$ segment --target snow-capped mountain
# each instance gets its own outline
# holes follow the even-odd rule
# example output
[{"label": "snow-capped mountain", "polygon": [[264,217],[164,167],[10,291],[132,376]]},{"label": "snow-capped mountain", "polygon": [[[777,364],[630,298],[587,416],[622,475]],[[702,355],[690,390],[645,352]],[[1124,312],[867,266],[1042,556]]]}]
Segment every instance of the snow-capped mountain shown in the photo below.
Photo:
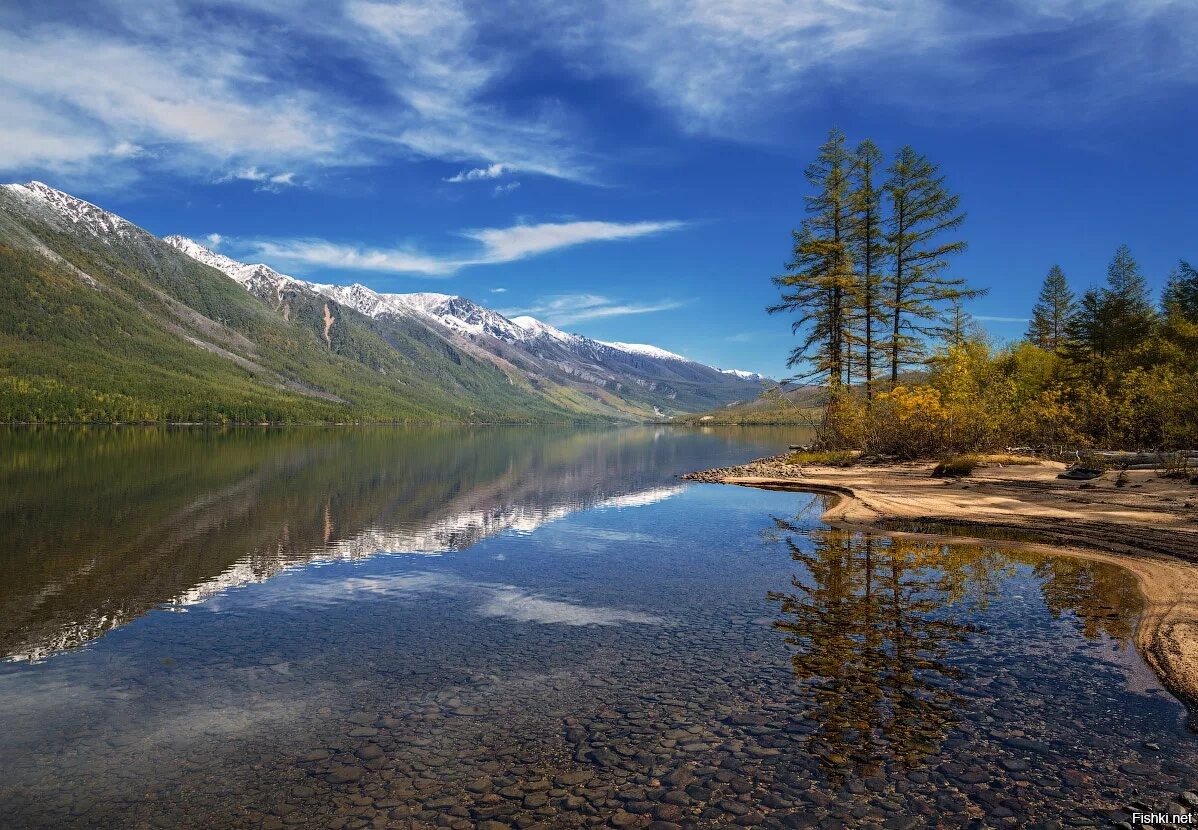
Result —
[{"label": "snow-capped mountain", "polygon": [[[117,214],[40,182],[0,185],[0,259],[19,284],[65,308],[76,304],[70,285],[54,278],[70,274],[96,292],[80,299],[86,313],[57,327],[35,327],[51,353],[72,355],[62,367],[64,405],[69,413],[94,412],[97,419],[234,419],[553,421],[595,417],[644,419],[701,411],[756,397],[762,384],[650,346],[605,343],[560,329],[531,317],[511,317],[462,297],[435,293],[390,294],[358,284],[320,284],[290,276],[265,264],[240,262],[183,236],[161,239]],[[31,358],[29,364],[15,363],[13,373],[35,375],[43,366]],[[130,378],[151,378],[156,386],[131,386]],[[19,306],[0,310],[0,317],[24,314]],[[138,348],[128,349],[129,332],[137,332]],[[63,417],[53,407],[37,417]],[[19,316],[8,323],[27,325]]]},{"label": "snow-capped mountain", "polygon": [[282,274],[263,264],[245,264],[213,251],[185,237],[172,235],[163,240],[191,258],[225,273],[252,293],[256,295],[266,292],[277,294],[288,287],[305,283],[287,275]]},{"label": "snow-capped mountain", "polygon": [[688,358],[652,345],[601,341],[604,345],[633,354],[638,354],[661,359],[683,361],[690,362]]},{"label": "snow-capped mountain", "polygon": [[764,381],[765,377],[758,373],[743,370],[733,369],[721,369],[720,371],[726,374],[732,375],[747,380]]},{"label": "snow-capped mountain", "polygon": [[53,215],[73,229],[82,230],[100,239],[125,239],[138,229],[130,222],[93,204],[53,188],[39,181],[32,181],[25,184],[8,184],[0,185],[10,195],[34,212]]},{"label": "snow-capped mountain", "polygon": [[388,299],[407,307],[432,316],[451,329],[467,335],[487,335],[509,343],[523,343],[529,338],[529,332],[514,321],[497,312],[459,296],[428,292],[407,294],[387,294]]},{"label": "snow-capped mountain", "polygon": [[585,384],[623,396],[635,389],[659,415],[664,404],[673,410],[682,387],[720,386],[726,394],[737,390],[743,399],[756,396],[764,379],[753,372],[716,369],[653,345],[602,341],[564,331],[530,316],[510,317],[460,296],[431,292],[403,294],[377,292],[361,284],[341,285],[310,283],[282,274],[262,264],[243,264],[183,237],[171,236],[165,240],[186,255],[220,270],[260,297],[277,292],[280,281],[293,288],[301,286],[374,319],[417,318],[435,323],[460,343],[482,348],[489,355],[517,365],[535,383],[544,378],[569,385]]}]

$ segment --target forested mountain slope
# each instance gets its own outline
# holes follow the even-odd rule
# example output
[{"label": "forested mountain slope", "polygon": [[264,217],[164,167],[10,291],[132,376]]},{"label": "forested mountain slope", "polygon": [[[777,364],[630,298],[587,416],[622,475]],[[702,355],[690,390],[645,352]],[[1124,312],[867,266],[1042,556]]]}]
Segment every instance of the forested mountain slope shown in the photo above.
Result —
[{"label": "forested mountain slope", "polygon": [[[558,422],[582,418],[651,416],[657,404],[678,399],[678,390],[660,382],[656,389],[610,376],[584,380],[519,351],[505,355],[495,338],[467,336],[440,316],[409,304],[389,303],[407,313],[384,313],[364,307],[352,288],[313,285],[255,264],[240,275],[183,249],[158,238],[118,216],[40,183],[0,186],[0,421],[467,421]],[[697,398],[729,398],[741,389],[714,384]],[[680,380],[688,401],[697,395]]]}]

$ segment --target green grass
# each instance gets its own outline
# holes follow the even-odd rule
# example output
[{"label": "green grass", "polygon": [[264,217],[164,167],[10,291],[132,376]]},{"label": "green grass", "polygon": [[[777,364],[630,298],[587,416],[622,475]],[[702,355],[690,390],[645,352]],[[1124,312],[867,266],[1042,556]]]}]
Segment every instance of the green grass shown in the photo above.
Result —
[{"label": "green grass", "polygon": [[1041,460],[1033,456],[1017,455],[998,453],[991,453],[978,456],[979,462],[985,465],[1006,466],[1029,466],[1041,464]]},{"label": "green grass", "polygon": [[793,452],[786,456],[785,462],[789,464],[848,467],[861,455],[858,451],[844,450],[842,451],[813,451]]},{"label": "green grass", "polygon": [[981,459],[976,454],[962,454],[943,461],[936,465],[932,473],[933,477],[966,477],[972,474],[981,463]]}]

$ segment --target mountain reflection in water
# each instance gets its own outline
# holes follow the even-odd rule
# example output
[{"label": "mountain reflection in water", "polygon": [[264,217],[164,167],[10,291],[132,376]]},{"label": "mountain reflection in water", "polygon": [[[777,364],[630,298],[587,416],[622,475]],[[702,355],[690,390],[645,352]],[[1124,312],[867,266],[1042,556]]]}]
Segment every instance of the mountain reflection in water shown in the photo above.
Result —
[{"label": "mountain reflection in water", "polygon": [[785,634],[795,677],[808,685],[806,718],[818,725],[810,739],[808,751],[821,759],[831,780],[840,780],[845,774],[874,775],[888,762],[911,770],[934,753],[959,721],[963,703],[959,690],[966,676],[962,661],[953,660],[954,648],[983,630],[968,619],[992,600],[1021,565],[1030,568],[1053,618],[1071,617],[1088,640],[1106,636],[1118,647],[1127,647],[1143,602],[1128,574],[1110,564],[1009,549],[878,536],[834,529],[813,529],[777,517],[766,538],[782,542],[803,573],[792,576],[789,591],[771,591],[767,597],[780,608],[772,627]]},{"label": "mountain reflection in water", "polygon": [[309,562],[362,559],[379,553],[440,553],[462,550],[505,530],[527,531],[587,507],[649,504],[681,490],[675,476],[715,459],[740,460],[778,449],[788,439],[772,429],[675,433],[663,441],[664,427],[593,430],[524,427],[286,429],[14,429],[0,431],[0,541],[6,577],[0,583],[0,657],[31,661],[83,644],[160,606],[183,608],[240,585],[264,581],[284,569]]},{"label": "mountain reflection in water", "polygon": [[[1184,729],[1184,708],[1162,691],[1128,641],[1140,606],[1132,573],[1075,559],[1034,557],[991,542],[968,545],[836,533],[820,524],[817,496],[698,484],[675,491],[675,473],[764,455],[790,436],[641,429],[578,433],[543,430],[308,430],[230,434],[41,436],[41,447],[0,457],[0,476],[19,501],[5,504],[5,607],[19,612],[5,625],[19,656],[60,643],[73,621],[140,618],[85,647],[42,660],[1,663],[0,812],[5,828],[81,827],[341,828],[380,827],[649,827],[653,821],[694,828],[1112,826],[1134,800],[1167,808],[1198,781],[1198,742]],[[447,551],[470,547],[460,555],[372,556],[380,550]]]}]

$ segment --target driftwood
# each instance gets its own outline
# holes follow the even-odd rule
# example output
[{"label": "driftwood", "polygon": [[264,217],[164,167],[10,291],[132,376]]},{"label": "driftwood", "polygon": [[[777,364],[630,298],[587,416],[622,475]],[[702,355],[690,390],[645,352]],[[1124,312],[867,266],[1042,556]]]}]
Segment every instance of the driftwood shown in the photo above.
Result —
[{"label": "driftwood", "polygon": [[1057,479],[1078,480],[1089,480],[1101,477],[1105,471],[1100,468],[1079,467],[1075,467],[1057,475]]},{"label": "driftwood", "polygon": [[1111,451],[1095,450],[1082,452],[1078,450],[1071,453],[1076,466],[1101,466],[1111,469],[1138,471],[1176,468],[1186,470],[1193,466],[1198,466],[1198,450],[1157,451]]}]

